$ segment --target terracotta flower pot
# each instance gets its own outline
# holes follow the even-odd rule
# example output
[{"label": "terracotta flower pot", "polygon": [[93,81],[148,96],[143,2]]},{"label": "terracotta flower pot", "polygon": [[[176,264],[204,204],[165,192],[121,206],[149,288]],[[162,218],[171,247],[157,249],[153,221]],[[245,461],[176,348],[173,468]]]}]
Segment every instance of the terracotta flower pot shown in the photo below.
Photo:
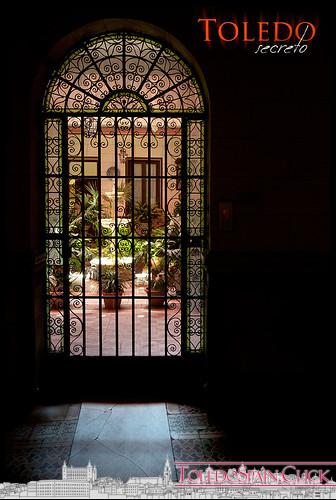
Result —
[{"label": "terracotta flower pot", "polygon": [[[160,290],[152,289],[151,291],[151,295],[150,299],[151,307],[161,307],[163,306],[166,299],[163,296],[165,292],[163,291],[165,290]],[[147,288],[145,288],[145,290],[148,296],[149,296],[149,289]]]},{"label": "terracotta flower pot", "polygon": [[120,291],[118,295],[118,298],[116,293],[111,293],[103,292],[104,304],[106,309],[111,310],[116,310],[120,308],[121,303],[122,299]]}]

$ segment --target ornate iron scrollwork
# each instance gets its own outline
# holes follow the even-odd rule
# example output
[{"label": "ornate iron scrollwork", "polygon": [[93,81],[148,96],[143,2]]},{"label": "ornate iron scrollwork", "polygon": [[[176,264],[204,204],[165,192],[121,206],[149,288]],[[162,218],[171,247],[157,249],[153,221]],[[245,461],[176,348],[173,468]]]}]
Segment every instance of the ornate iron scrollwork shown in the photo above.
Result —
[{"label": "ornate iron scrollwork", "polygon": [[[205,343],[205,305],[206,283],[204,268],[204,256],[206,248],[206,112],[201,86],[191,67],[174,51],[158,40],[134,33],[118,32],[92,37],[73,50],[68,57],[52,74],[44,96],[45,134],[45,164],[47,276],[48,347],[50,352],[64,352],[70,356],[135,355],[183,356],[188,352],[203,352]],[[106,281],[129,315],[126,322],[125,315],[116,308],[110,317],[104,309]]]}]

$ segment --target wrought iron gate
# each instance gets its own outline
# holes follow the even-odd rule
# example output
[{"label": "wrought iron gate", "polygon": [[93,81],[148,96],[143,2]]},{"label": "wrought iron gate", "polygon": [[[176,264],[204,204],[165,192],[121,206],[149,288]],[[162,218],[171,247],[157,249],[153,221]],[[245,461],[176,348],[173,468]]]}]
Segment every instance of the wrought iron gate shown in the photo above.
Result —
[{"label": "wrought iron gate", "polygon": [[44,100],[45,132],[47,290],[47,339],[49,352],[77,356],[179,356],[194,352],[203,352],[205,347],[205,317],[206,285],[204,259],[207,246],[207,226],[206,111],[200,86],[190,67],[170,49],[160,42],[140,35],[125,32],[98,36],[77,47],[52,75]]}]

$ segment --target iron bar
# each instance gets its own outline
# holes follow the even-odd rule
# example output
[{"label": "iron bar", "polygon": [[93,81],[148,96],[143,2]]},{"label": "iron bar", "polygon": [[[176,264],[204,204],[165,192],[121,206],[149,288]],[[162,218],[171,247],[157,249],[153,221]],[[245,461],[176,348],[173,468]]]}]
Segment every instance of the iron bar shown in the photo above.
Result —
[{"label": "iron bar", "polygon": [[70,298],[69,275],[69,183],[69,173],[68,150],[68,137],[67,116],[65,115],[62,121],[62,128],[64,132],[63,136],[62,147],[62,191],[63,197],[62,201],[63,221],[63,236],[62,241],[63,263],[63,301],[64,323],[64,352],[67,356],[71,354],[70,349],[71,344],[70,337],[70,332],[67,327],[70,323]]},{"label": "iron bar", "polygon": [[148,356],[151,356],[151,340],[152,334],[151,330],[152,296],[152,278],[151,274],[152,270],[151,253],[152,220],[151,213],[151,122],[149,117],[148,120],[148,160],[147,173],[148,191],[147,189],[148,197],[148,291],[149,295],[148,308]]},{"label": "iron bar", "polygon": [[188,159],[188,132],[186,119],[182,119],[182,144],[181,167],[181,350],[182,356],[186,355],[188,339],[187,341],[189,324],[188,317],[187,290],[188,285],[187,280],[188,276],[187,267],[187,251],[189,245],[188,236],[188,222],[189,218],[188,209],[187,167]]},{"label": "iron bar", "polygon": [[87,331],[86,326],[86,287],[85,280],[86,270],[85,266],[86,264],[85,260],[86,250],[85,225],[84,197],[85,185],[84,177],[85,175],[85,147],[84,122],[84,118],[79,118],[80,120],[81,140],[80,145],[81,143],[81,200],[82,222],[81,232],[82,260],[81,267],[83,276],[82,281],[82,299],[83,303],[82,307],[83,315],[82,321],[83,335],[83,355],[86,356],[86,335]]},{"label": "iron bar", "polygon": [[134,117],[132,117],[131,127],[132,133],[132,142],[131,149],[132,147],[131,158],[131,175],[132,173],[131,186],[132,197],[131,206],[131,214],[132,220],[131,225],[132,259],[132,356],[135,356],[135,304],[136,306],[135,297],[135,234],[134,199],[134,191],[135,185],[134,178],[134,158],[135,154],[134,133]]},{"label": "iron bar", "polygon": [[169,262],[167,249],[168,227],[169,200],[168,199],[168,159],[167,128],[167,117],[164,120],[164,128],[165,132],[164,137],[165,144],[164,149],[164,162],[165,184],[165,242],[165,265],[164,269],[165,277],[165,318],[164,325],[165,331],[164,335],[165,357],[168,353],[168,311],[169,300],[168,295],[169,288],[168,279],[168,268]]},{"label": "iron bar", "polygon": [[102,206],[101,179],[101,160],[102,162],[101,153],[101,117],[98,117],[97,129],[98,139],[98,166],[97,164],[98,172],[97,170],[98,180],[97,182],[98,186],[98,219],[97,223],[98,231],[98,256],[100,264],[98,268],[99,290],[99,351],[99,355],[102,356],[103,348],[102,313],[102,264],[101,266],[102,258],[102,240],[101,236],[102,228],[101,222]]},{"label": "iron bar", "polygon": [[118,143],[118,137],[119,119],[115,117],[115,169],[114,178],[115,182],[114,191],[115,198],[114,205],[114,230],[115,270],[115,282],[117,286],[116,299],[115,322],[115,328],[116,350],[116,356],[120,355],[119,354],[119,326],[118,303],[119,298],[118,283],[118,195]]}]

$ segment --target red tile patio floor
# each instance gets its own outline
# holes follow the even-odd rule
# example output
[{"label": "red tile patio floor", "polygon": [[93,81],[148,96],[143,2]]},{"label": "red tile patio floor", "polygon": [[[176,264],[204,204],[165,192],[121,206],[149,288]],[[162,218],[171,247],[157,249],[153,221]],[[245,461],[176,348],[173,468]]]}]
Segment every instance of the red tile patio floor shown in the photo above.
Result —
[{"label": "red tile patio floor", "polygon": [[[130,298],[131,288],[125,290],[120,309],[117,311],[105,309],[103,299],[85,297],[85,316],[83,309],[83,298],[72,297],[71,301],[70,322],[70,350],[72,355],[82,355],[83,334],[85,330],[85,355],[90,356],[99,356],[100,352],[100,326],[101,324],[102,356],[116,356],[116,327],[118,322],[118,356],[132,356],[134,351],[134,356],[149,356],[149,330],[151,339],[150,343],[152,356],[164,356],[166,351],[166,344],[165,333],[167,329],[167,343],[168,353],[175,355],[179,354],[180,344],[181,315],[179,299],[168,299],[168,306],[154,307],[149,310],[149,300],[145,298],[146,294],[143,287],[136,287],[134,299]],[[63,321],[63,311],[51,311],[51,317],[54,322],[58,319]],[[51,342],[56,345],[60,341],[60,336],[51,334]],[[134,320],[134,347],[132,340],[132,326]],[[132,307],[134,301],[134,314],[132,319]],[[101,308],[101,321],[100,318],[100,306]]]}]

